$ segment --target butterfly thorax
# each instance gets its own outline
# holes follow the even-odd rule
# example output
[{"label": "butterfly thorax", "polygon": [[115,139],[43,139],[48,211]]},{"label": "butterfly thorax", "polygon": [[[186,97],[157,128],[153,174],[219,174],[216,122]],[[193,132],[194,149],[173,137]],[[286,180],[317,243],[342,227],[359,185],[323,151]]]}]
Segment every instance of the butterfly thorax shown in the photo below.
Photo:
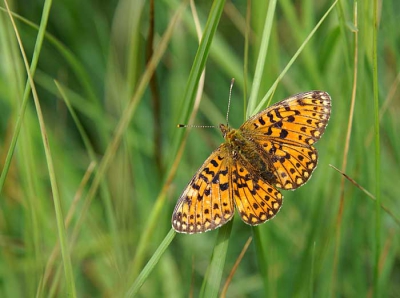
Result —
[{"label": "butterfly thorax", "polygon": [[220,129],[224,137],[226,145],[229,151],[230,155],[233,159],[240,159],[240,161],[245,163],[252,167],[254,172],[255,172],[266,180],[272,183],[274,182],[274,175],[272,171],[271,163],[268,157],[262,149],[258,147],[256,143],[249,137],[244,134],[244,131],[240,129],[234,129],[230,127],[220,123]]},{"label": "butterfly thorax", "polygon": [[234,156],[238,154],[242,154],[250,159],[254,159],[253,154],[254,156],[258,155],[258,151],[257,147],[255,143],[250,140],[252,139],[247,138],[243,135],[243,131],[240,129],[234,129],[230,127],[220,123],[220,129],[226,142],[227,147],[231,149],[231,152]]}]

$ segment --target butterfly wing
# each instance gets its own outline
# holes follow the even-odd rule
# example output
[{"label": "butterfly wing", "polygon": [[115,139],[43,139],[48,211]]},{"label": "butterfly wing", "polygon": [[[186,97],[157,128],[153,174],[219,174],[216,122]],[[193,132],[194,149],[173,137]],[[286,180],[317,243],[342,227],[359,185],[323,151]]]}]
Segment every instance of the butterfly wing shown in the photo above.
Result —
[{"label": "butterfly wing", "polygon": [[237,209],[243,221],[252,226],[260,224],[274,217],[281,207],[283,198],[280,192],[266,180],[262,178],[262,175],[249,163],[244,158],[243,160],[239,154],[232,163],[232,175],[233,195]]},{"label": "butterfly wing", "polygon": [[260,149],[261,153],[275,172],[276,180],[275,186],[286,189],[294,189],[305,183],[310,177],[317,164],[317,151],[312,145],[319,140],[325,130],[330,116],[331,108],[331,100],[328,93],[321,91],[309,91],[311,92],[301,93],[288,98],[260,112],[252,117],[242,125],[240,129],[244,135],[254,141]]},{"label": "butterfly wing", "polygon": [[172,217],[172,226],[177,232],[184,233],[200,233],[217,228],[230,220],[234,213],[234,205],[232,197],[231,176],[229,162],[229,153],[225,144],[222,144],[219,148],[214,151],[199,169],[187,186],[180,197],[174,210]]}]

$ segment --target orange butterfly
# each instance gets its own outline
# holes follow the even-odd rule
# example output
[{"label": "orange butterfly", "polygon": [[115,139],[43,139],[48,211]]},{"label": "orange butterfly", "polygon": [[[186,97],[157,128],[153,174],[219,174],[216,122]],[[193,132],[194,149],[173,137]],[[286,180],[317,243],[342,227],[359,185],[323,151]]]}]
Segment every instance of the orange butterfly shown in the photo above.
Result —
[{"label": "orange butterfly", "polygon": [[200,168],[189,183],[179,199],[172,215],[172,226],[177,232],[186,233],[200,233],[215,229],[232,219],[236,207],[243,221],[252,226],[260,224],[274,217],[279,210],[282,204],[283,197],[277,188],[289,190],[295,189],[307,182],[316,166],[318,157],[317,150],[313,145],[323,134],[327,125],[331,111],[331,99],[328,93],[321,91],[311,91],[292,96],[267,108],[249,119],[237,130],[220,123],[220,129],[225,140],[209,157]]}]

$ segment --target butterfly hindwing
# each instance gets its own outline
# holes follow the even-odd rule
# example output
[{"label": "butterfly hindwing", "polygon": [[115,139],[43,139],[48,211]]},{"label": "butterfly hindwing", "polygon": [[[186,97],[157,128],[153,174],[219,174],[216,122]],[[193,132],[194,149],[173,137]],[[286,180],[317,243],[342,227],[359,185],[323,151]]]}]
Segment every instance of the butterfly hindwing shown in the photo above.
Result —
[{"label": "butterfly hindwing", "polygon": [[280,192],[268,182],[264,180],[261,176],[256,174],[256,170],[249,164],[244,161],[239,155],[232,163],[232,175],[233,195],[236,207],[243,221],[250,225],[258,225],[274,217],[281,207],[283,198]]},{"label": "butterfly hindwing", "polygon": [[306,182],[307,182],[311,175],[317,164],[318,154],[316,149],[312,146],[301,146],[288,143],[282,144],[271,140],[267,141],[255,138],[256,141],[263,145],[266,151],[270,152],[269,157],[274,173],[276,179],[274,185],[280,188],[286,189],[288,190],[297,188]]}]

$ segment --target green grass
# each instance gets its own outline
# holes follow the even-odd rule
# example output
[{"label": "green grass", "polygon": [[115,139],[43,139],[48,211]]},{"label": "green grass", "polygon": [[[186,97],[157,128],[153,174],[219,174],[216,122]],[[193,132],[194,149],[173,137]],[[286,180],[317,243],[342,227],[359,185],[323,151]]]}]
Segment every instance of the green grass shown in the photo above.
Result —
[{"label": "green grass", "polygon": [[[18,1],[9,3],[15,27],[3,1],[0,9],[0,297],[132,297],[219,297],[228,277],[232,274],[226,297],[398,297],[400,293],[400,210],[398,182],[400,178],[399,105],[400,60],[398,20],[400,8],[396,0],[355,2],[341,1],[250,1],[197,1],[193,8],[188,1],[155,1],[153,25],[150,21],[150,2],[141,0],[113,2],[97,1]],[[230,82],[235,77],[229,124],[238,128],[246,117],[292,94],[317,89],[327,91],[332,97],[332,115],[325,134],[318,143],[319,162],[311,180],[296,191],[282,191],[285,200],[282,209],[273,220],[253,228],[245,225],[237,215],[232,222],[218,230],[198,235],[178,235],[171,229],[170,218],[179,195],[203,161],[224,140],[217,129],[176,129],[178,122],[217,126],[225,121]],[[332,168],[330,164],[340,169],[375,197],[375,201]],[[250,235],[253,240],[236,270],[231,271]],[[28,65],[24,64],[22,52],[26,53]],[[28,79],[27,68],[33,78],[34,84]],[[16,36],[21,36],[22,51]],[[154,34],[149,33],[154,24]]]}]

